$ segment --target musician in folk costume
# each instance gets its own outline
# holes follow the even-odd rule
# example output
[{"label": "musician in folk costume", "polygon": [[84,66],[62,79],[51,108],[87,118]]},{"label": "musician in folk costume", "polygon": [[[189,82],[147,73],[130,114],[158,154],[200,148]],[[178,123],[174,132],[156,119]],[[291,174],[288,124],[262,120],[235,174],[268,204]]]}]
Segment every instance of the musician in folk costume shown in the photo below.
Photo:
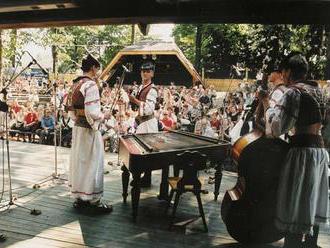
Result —
[{"label": "musician in folk costume", "polygon": [[[269,105],[272,109],[273,108],[277,105],[282,98],[285,92],[288,88],[283,79],[282,72],[283,63],[279,64],[277,68],[272,72],[270,74],[268,77],[268,86],[270,90],[269,99]],[[263,122],[265,130],[265,135],[268,137],[272,137],[272,131],[270,125],[265,125],[265,122],[270,120],[265,120],[265,116]],[[264,109],[262,108],[262,113],[260,113],[263,117],[264,115]],[[285,134],[280,137],[284,139]],[[261,105],[257,106],[259,107],[263,107],[262,103]],[[261,97],[262,99],[262,95],[261,93]]]},{"label": "musician in folk costume", "polygon": [[72,87],[67,97],[67,106],[70,116],[75,122],[72,133],[72,145],[70,161],[69,184],[72,196],[76,199],[73,206],[78,210],[84,210],[86,209],[103,213],[110,213],[112,210],[112,206],[104,203],[100,200],[103,194],[103,181],[104,149],[102,137],[99,128],[102,122],[110,117],[109,113],[102,114],[101,110],[99,88],[95,81],[101,64],[89,54],[82,62],[82,67],[83,75],[74,80]]},{"label": "musician in folk costume", "polygon": [[[329,204],[328,193],[328,171],[329,157],[328,153],[324,147],[324,142],[320,134],[323,118],[323,107],[321,90],[316,82],[307,81],[306,77],[308,69],[308,64],[306,58],[300,54],[294,53],[287,57],[283,66],[282,74],[284,82],[287,87],[280,98],[275,105],[271,104],[268,97],[263,97],[262,102],[265,110],[266,122],[266,130],[268,129],[273,137],[277,137],[293,129],[293,135],[290,139],[290,148],[281,169],[277,199],[277,210],[275,218],[275,223],[278,229],[285,234],[285,242],[284,247],[296,248],[305,247],[317,247],[317,239],[319,223],[327,221]],[[305,235],[305,243],[302,242],[303,235]]]},{"label": "musician in folk costume", "polygon": [[[152,81],[153,75],[154,77],[154,72],[155,68],[153,62],[144,62],[141,67],[141,73],[142,83],[139,88],[138,93],[135,97],[131,95],[129,96],[130,102],[138,106],[138,115],[136,118],[136,125],[137,123],[136,133],[158,133],[158,122],[154,115],[155,107],[156,102],[158,94],[156,89]],[[151,171],[146,171],[141,181],[141,187],[147,187],[151,185]]]}]

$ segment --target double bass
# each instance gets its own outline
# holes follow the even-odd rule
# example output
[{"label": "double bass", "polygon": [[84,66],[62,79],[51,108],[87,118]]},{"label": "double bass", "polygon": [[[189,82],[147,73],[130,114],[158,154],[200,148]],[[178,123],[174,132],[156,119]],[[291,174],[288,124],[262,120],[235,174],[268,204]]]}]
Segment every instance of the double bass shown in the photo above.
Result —
[{"label": "double bass", "polygon": [[278,138],[266,138],[263,130],[256,128],[251,132],[243,136],[236,141],[232,148],[232,157],[238,168],[238,179],[235,187],[226,191],[221,207],[221,216],[227,228],[228,233],[236,240],[241,243],[269,243],[274,242],[282,238],[283,234],[276,229],[274,222],[276,207],[278,182],[282,164],[286,154],[289,148],[286,142]]}]

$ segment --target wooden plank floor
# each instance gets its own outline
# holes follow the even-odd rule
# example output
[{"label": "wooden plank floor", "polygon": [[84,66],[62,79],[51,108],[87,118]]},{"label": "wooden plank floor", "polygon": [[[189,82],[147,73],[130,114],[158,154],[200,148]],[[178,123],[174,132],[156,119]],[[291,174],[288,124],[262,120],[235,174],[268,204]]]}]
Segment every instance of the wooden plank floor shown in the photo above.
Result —
[{"label": "wooden plank floor", "polygon": [[[54,147],[16,142],[11,142],[10,147],[12,179],[14,194],[18,198],[15,202],[24,207],[33,208],[43,211],[41,215],[37,216],[30,215],[28,210],[20,207],[13,206],[9,208],[2,208],[0,212],[0,232],[6,234],[8,238],[6,242],[0,243],[0,247],[26,247],[30,248],[41,247],[159,247],[236,247],[249,247],[236,243],[228,234],[220,216],[220,205],[225,189],[233,186],[236,180],[233,174],[225,173],[218,202],[213,202],[213,194],[203,195],[203,202],[209,229],[208,233],[203,233],[203,226],[200,219],[184,228],[176,228],[172,231],[168,231],[169,218],[164,214],[165,204],[156,198],[160,177],[160,172],[153,172],[153,188],[143,191],[141,197],[138,221],[135,225],[131,219],[131,212],[130,199],[127,205],[122,203],[121,190],[121,172],[119,167],[106,165],[105,169],[109,171],[105,176],[105,194],[104,199],[111,202],[114,206],[114,211],[111,215],[93,216],[83,215],[75,212],[72,207],[72,202],[65,181],[53,180],[43,183],[39,189],[32,189],[33,184],[41,182],[54,172]],[[198,215],[198,209],[193,195],[185,194],[179,206],[177,215],[179,223]],[[58,148],[58,164],[59,172],[65,174],[70,150],[65,148]],[[330,247],[330,228],[326,226],[321,228],[320,245],[324,247]],[[281,247],[284,242],[280,241],[274,244],[254,246],[248,246],[262,248]],[[5,192],[2,204],[8,199],[8,178],[5,182]],[[116,161],[117,155],[106,153],[106,161]],[[0,189],[2,188],[2,156],[0,152]],[[214,185],[204,184],[212,193]],[[206,180],[208,175],[204,175]]]}]

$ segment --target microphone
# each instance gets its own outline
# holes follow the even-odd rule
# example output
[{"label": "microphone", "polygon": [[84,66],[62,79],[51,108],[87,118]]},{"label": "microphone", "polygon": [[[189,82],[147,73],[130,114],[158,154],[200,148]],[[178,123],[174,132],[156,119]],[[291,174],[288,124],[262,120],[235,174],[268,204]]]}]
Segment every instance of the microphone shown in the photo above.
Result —
[{"label": "microphone", "polygon": [[23,53],[27,53],[32,59],[32,64],[36,64],[42,71],[45,75],[49,76],[49,74],[37,61],[28,51],[24,51]]}]

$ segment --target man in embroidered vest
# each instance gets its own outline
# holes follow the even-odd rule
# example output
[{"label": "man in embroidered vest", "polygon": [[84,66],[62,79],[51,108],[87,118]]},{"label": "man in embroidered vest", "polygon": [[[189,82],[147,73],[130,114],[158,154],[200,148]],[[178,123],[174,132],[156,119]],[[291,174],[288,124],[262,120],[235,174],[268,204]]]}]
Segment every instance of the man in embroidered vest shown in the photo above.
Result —
[{"label": "man in embroidered vest", "polygon": [[72,87],[67,97],[66,105],[68,109],[70,117],[75,123],[72,132],[72,145],[70,161],[69,181],[69,185],[72,195],[76,200],[73,205],[75,209],[82,211],[90,211],[100,213],[110,213],[113,207],[100,201],[103,194],[103,180],[104,150],[102,137],[99,130],[100,124],[106,119],[110,117],[109,113],[103,114],[101,111],[99,89],[95,79],[100,68],[99,62],[89,54],[82,62],[82,67],[83,75],[75,79]]},{"label": "man in embroidered vest", "polygon": [[[290,139],[290,148],[284,162],[279,179],[279,186],[277,198],[277,210],[275,218],[275,223],[278,229],[285,234],[285,242],[284,247],[292,248],[311,247],[317,247],[317,239],[319,228],[319,223],[327,221],[329,211],[328,186],[328,169],[329,157],[328,153],[324,147],[324,143],[320,132],[323,120],[322,96],[321,91],[316,82],[306,80],[308,65],[306,58],[300,54],[295,53],[288,56],[283,65],[282,73],[284,82],[287,86],[287,88],[275,105],[272,105],[268,97],[263,97],[262,102],[265,110],[266,122],[266,129],[268,129],[273,137],[277,137],[293,129],[293,135]],[[305,244],[302,243],[303,234],[305,237]]]},{"label": "man in embroidered vest", "polygon": [[[152,79],[154,75],[154,64],[151,62],[147,62],[142,64],[141,68],[141,72],[142,84],[140,85],[138,93],[136,97],[129,95],[131,103],[138,105],[138,115],[136,119],[136,122],[138,125],[136,129],[136,133],[158,133],[158,122],[154,115],[156,101],[158,93],[153,83],[152,84]],[[146,171],[141,181],[141,187],[149,187],[151,184],[151,171]]]}]

